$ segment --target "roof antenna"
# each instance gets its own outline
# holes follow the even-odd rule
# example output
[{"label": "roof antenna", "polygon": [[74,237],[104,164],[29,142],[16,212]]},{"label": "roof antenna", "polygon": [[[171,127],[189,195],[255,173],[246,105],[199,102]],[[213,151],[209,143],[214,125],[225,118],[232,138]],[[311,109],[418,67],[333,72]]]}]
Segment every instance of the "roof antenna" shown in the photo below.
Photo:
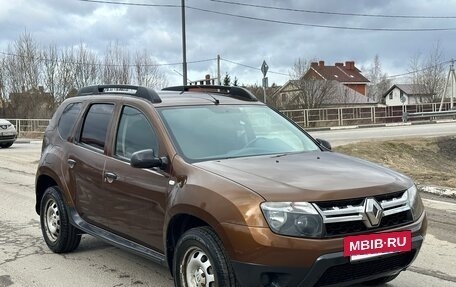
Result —
[{"label": "roof antenna", "polygon": [[208,95],[214,100],[214,104],[217,105],[221,104],[219,103],[221,102],[212,95],[208,93],[206,94]]}]

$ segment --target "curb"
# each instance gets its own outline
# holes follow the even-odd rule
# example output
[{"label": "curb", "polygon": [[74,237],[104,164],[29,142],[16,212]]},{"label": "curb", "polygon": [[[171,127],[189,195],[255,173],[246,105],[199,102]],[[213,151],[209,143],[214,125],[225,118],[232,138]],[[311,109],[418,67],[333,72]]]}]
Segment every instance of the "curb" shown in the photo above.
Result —
[{"label": "curb", "polygon": [[456,120],[435,120],[433,121],[422,121],[410,122],[402,123],[404,122],[396,123],[372,124],[362,125],[340,126],[330,127],[308,128],[304,128],[305,130],[309,132],[318,131],[341,130],[348,129],[357,129],[383,127],[409,126],[414,125],[438,124],[443,123],[456,123]]},{"label": "curb", "polygon": [[41,144],[42,142],[42,140],[38,139],[19,138],[13,143],[18,144]]},{"label": "curb", "polygon": [[445,187],[431,186],[418,186],[419,191],[423,192],[440,196],[452,198],[456,198],[456,189],[452,188]]}]

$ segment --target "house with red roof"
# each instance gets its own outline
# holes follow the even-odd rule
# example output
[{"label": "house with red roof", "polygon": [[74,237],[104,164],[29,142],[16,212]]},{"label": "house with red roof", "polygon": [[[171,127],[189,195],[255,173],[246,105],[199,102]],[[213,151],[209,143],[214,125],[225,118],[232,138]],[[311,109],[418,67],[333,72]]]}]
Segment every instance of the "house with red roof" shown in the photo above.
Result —
[{"label": "house with red roof", "polygon": [[365,96],[367,91],[367,85],[370,81],[362,75],[360,70],[355,66],[355,61],[346,61],[344,65],[344,63],[337,63],[333,66],[325,65],[325,61],[321,61],[317,62],[312,62],[309,69],[303,77],[305,79],[309,79],[311,78],[325,80],[332,80],[336,81],[353,90],[360,94]]},{"label": "house with red roof", "polygon": [[347,61],[345,63],[337,63],[333,66],[325,64],[324,60],[318,62],[312,62],[306,73],[298,80],[290,80],[286,83],[272,95],[276,102],[276,106],[283,108],[289,105],[291,99],[300,94],[302,85],[302,81],[311,80],[315,80],[328,81],[332,83],[333,87],[330,94],[325,96],[325,98],[321,98],[319,106],[323,106],[327,107],[331,106],[336,107],[344,106],[367,105],[372,106],[378,103],[366,97],[367,89],[367,85],[370,81],[362,75],[360,70],[356,67],[354,61]]}]

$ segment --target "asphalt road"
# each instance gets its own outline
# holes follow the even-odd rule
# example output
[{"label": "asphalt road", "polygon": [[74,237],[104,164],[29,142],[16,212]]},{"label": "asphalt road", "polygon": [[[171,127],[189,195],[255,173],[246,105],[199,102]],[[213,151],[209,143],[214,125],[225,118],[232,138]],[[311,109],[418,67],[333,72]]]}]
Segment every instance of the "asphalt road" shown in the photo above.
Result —
[{"label": "asphalt road", "polygon": [[314,131],[309,133],[314,137],[327,140],[334,146],[356,142],[367,140],[379,140],[396,139],[410,137],[431,137],[456,135],[456,122],[449,122],[451,123],[428,124],[404,126],[396,126],[369,128],[344,129],[324,131]]},{"label": "asphalt road", "polygon": [[[86,286],[157,286],[164,287],[173,286],[172,279],[167,269],[157,265],[143,258],[111,246],[86,234],[79,248],[73,253],[62,255],[52,253],[44,243],[39,226],[39,217],[34,211],[34,176],[41,146],[38,142],[27,144],[16,144],[10,149],[0,149],[0,287],[13,286]],[[426,195],[424,201],[429,217],[429,228],[425,243],[418,258],[410,268],[391,283],[383,286],[393,287],[440,286],[456,286],[456,225],[456,202]]]}]

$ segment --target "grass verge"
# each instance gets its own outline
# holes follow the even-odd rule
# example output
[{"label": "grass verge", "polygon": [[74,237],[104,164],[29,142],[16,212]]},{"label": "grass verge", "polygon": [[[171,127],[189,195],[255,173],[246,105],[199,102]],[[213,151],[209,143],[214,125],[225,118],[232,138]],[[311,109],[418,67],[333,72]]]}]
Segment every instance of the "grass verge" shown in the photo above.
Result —
[{"label": "grass verge", "polygon": [[411,177],[418,184],[441,186],[456,188],[456,137],[423,138],[415,138],[396,140],[363,142],[335,147],[334,151],[362,158],[388,167],[394,169]]}]

